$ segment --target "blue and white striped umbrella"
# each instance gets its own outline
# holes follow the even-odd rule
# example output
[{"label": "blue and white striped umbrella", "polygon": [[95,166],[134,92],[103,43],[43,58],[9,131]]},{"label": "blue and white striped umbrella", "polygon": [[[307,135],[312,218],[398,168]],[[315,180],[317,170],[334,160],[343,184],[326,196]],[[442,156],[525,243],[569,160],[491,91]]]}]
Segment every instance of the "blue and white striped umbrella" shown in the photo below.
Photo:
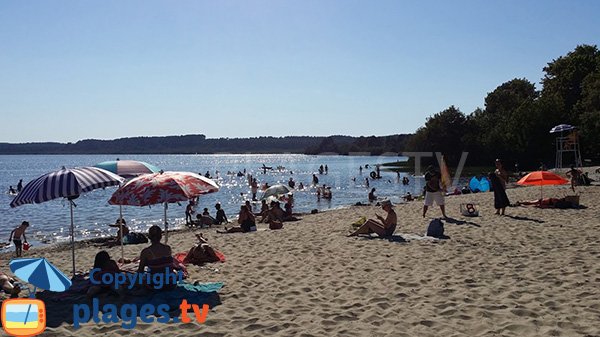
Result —
[{"label": "blue and white striped umbrella", "polygon": [[102,188],[121,184],[125,179],[104,169],[93,167],[84,167],[68,169],[63,167],[61,170],[51,172],[29,182],[18,195],[14,198],[10,204],[11,207],[15,207],[25,204],[40,203],[59,198],[65,198],[69,199],[71,219],[71,226],[70,230],[72,250],[73,268],[73,277],[75,274],[74,231],[73,203],[72,200],[81,194],[98,188]]},{"label": "blue and white striped umbrella", "polygon": [[550,133],[555,133],[569,131],[570,131],[576,128],[575,127],[571,125],[565,124],[561,124],[554,127],[550,130]]},{"label": "blue and white striped umbrella", "polygon": [[25,204],[40,203],[58,198],[73,198],[78,196],[83,193],[99,188],[118,185],[125,180],[121,177],[108,171],[94,167],[84,167],[68,169],[63,167],[61,170],[51,172],[29,182],[18,195],[14,198],[10,204],[11,208]]},{"label": "blue and white striped umbrella", "polygon": [[20,258],[11,260],[9,264],[11,271],[20,279],[33,285],[37,288],[58,292],[66,291],[71,286],[72,282],[56,267],[50,263],[44,258]]}]

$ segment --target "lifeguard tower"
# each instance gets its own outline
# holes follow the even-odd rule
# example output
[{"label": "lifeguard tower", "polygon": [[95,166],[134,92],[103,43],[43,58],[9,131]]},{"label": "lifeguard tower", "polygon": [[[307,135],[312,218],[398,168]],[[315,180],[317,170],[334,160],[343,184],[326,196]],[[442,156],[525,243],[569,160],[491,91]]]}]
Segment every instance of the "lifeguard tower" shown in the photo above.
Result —
[{"label": "lifeguard tower", "polygon": [[563,157],[566,153],[568,158],[572,156],[573,160],[571,163],[578,167],[582,167],[582,161],[580,151],[577,128],[573,126],[565,124],[561,124],[554,127],[549,132],[553,134],[557,134],[556,143],[556,153],[555,168],[559,169],[563,168]]}]

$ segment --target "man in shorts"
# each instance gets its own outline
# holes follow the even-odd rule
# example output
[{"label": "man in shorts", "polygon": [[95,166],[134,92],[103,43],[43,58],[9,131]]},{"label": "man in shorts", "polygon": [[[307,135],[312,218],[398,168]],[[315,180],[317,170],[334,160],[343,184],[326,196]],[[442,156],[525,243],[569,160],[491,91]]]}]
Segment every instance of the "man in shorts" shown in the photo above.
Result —
[{"label": "man in shorts", "polygon": [[22,224],[13,230],[10,235],[9,242],[12,240],[14,242],[16,255],[17,257],[21,257],[22,253],[22,247],[23,243],[22,239],[23,237],[24,242],[27,243],[27,238],[26,240],[25,232],[29,225],[28,221],[23,221]]},{"label": "man in shorts", "polygon": [[425,188],[425,200],[423,210],[423,217],[425,217],[429,206],[432,206],[434,202],[440,207],[443,217],[446,218],[445,210],[444,193],[440,185],[441,174],[431,166],[429,166],[425,174],[426,185]]}]

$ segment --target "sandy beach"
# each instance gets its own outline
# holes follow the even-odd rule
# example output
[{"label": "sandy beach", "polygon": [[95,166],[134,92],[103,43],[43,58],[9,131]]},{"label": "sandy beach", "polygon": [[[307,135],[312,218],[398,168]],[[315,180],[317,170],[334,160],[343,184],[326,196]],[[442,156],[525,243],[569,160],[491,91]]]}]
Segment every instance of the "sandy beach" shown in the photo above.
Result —
[{"label": "sandy beach", "polygon": [[[139,321],[135,330],[124,330],[120,325],[88,322],[76,331],[66,318],[59,326],[48,326],[44,336],[132,336],[153,335],[176,336],[520,336],[600,336],[600,265],[600,234],[598,230],[600,186],[578,187],[584,209],[541,209],[533,207],[508,207],[505,216],[494,215],[492,193],[446,197],[448,215],[455,220],[445,222],[446,241],[422,237],[430,220],[442,214],[435,205],[424,220],[421,216],[422,202],[415,201],[395,206],[400,221],[396,234],[409,238],[406,242],[346,237],[353,223],[361,216],[373,217],[383,213],[379,207],[363,206],[303,216],[301,221],[286,224],[282,231],[265,230],[249,234],[216,234],[214,229],[202,230],[212,245],[226,255],[228,261],[203,267],[189,266],[190,281],[225,282],[220,294],[221,304],[210,311],[205,324],[146,324]],[[27,256],[43,256],[66,272],[71,268],[70,251],[66,248],[44,247],[27,252]],[[170,234],[169,243],[175,252],[187,251],[197,241],[189,230]],[[99,248],[80,242],[76,251],[76,262],[80,271],[90,267]],[[511,201],[538,199],[540,191],[537,186],[507,190]],[[470,218],[459,215],[459,204],[469,202],[478,203],[481,216]],[[544,187],[544,197],[561,197],[570,193],[568,186]],[[125,246],[125,255],[133,259],[145,245]],[[52,304],[47,304],[50,314],[69,316],[73,311],[53,312]],[[108,249],[113,258],[120,257],[120,247]],[[3,254],[4,270],[10,255]]]}]

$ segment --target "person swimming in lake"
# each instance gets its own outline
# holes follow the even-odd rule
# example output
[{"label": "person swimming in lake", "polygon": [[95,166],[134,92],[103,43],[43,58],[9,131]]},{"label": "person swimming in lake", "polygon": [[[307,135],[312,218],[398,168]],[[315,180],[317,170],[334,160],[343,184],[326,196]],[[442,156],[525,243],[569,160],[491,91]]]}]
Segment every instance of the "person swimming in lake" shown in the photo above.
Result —
[{"label": "person swimming in lake", "polygon": [[376,189],[374,188],[372,188],[368,195],[368,198],[369,202],[372,202],[377,200],[377,198],[375,194]]},{"label": "person swimming in lake", "polygon": [[396,229],[397,225],[397,216],[394,210],[391,201],[385,200],[381,202],[382,209],[388,214],[385,218],[377,214],[375,215],[379,221],[371,219],[368,220],[355,231],[347,236],[357,236],[362,234],[366,234],[375,233],[382,237],[388,237],[392,236]]}]

